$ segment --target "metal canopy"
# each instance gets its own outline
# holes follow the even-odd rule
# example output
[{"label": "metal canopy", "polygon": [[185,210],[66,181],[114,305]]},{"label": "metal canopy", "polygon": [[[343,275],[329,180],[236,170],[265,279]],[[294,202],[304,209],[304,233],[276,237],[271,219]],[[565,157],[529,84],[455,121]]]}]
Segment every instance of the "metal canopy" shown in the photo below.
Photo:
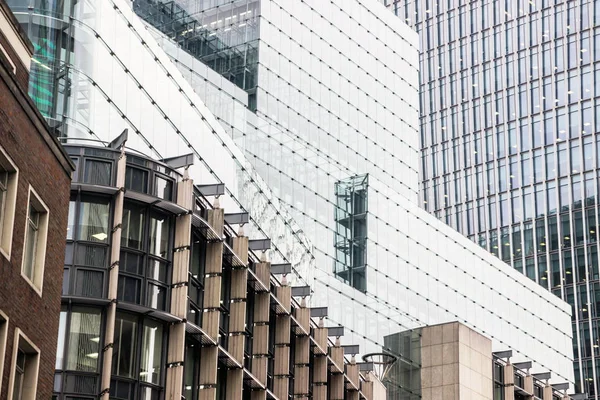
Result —
[{"label": "metal canopy", "polygon": [[283,274],[283,275],[287,274],[291,274],[292,270],[292,267],[290,263],[286,263],[282,264],[272,264],[271,267],[271,274],[278,275],[279,273],[279,275]]},{"label": "metal canopy", "polygon": [[297,287],[292,287],[291,289],[291,293],[292,297],[305,297],[310,295],[311,294],[311,290],[310,286],[301,286]]},{"label": "metal canopy", "polygon": [[225,214],[224,217],[225,222],[230,225],[243,224],[245,224],[249,222],[249,214],[246,212],[241,212],[239,213],[233,213]]},{"label": "metal canopy", "polygon": [[266,238],[268,239],[250,239],[248,242],[248,247],[250,250],[257,251],[262,251],[269,250],[271,247],[271,239]]},{"label": "metal canopy", "polygon": [[528,370],[532,368],[532,363],[531,361],[527,361],[525,362],[521,362],[513,363],[513,366],[518,369],[524,370]]},{"label": "metal canopy", "polygon": [[493,355],[496,357],[501,359],[508,358],[512,357],[513,353],[512,350],[507,350],[505,351],[493,352]]},{"label": "metal canopy", "polygon": [[194,155],[191,153],[184,155],[166,158],[159,160],[174,169],[180,169],[178,168],[188,167],[194,164]]},{"label": "metal canopy", "polygon": [[339,326],[337,327],[328,327],[328,336],[340,337],[344,335],[344,328],[343,326]]},{"label": "metal canopy", "polygon": [[558,390],[558,391],[565,390],[565,391],[569,389],[570,385],[571,384],[564,382],[566,383],[561,383],[553,384],[551,385],[553,389]]},{"label": "metal canopy", "polygon": [[310,311],[310,316],[314,318],[322,318],[327,316],[328,315],[328,311],[327,307],[318,307],[314,308],[311,308]]},{"label": "metal canopy", "polygon": [[357,364],[359,367],[359,371],[363,372],[368,371],[372,371],[374,370],[374,366],[373,362],[362,362]]},{"label": "metal canopy", "polygon": [[539,380],[547,380],[551,379],[551,373],[549,372],[545,372],[541,373],[536,373],[532,374],[534,378],[538,379]]},{"label": "metal canopy", "polygon": [[123,130],[123,132],[114,139],[109,143],[108,143],[107,147],[114,149],[119,149],[124,145],[128,138],[128,130],[127,128]]},{"label": "metal canopy", "polygon": [[220,196],[225,194],[225,184],[223,183],[219,183],[217,184],[201,184],[195,185],[196,189],[204,196]]}]

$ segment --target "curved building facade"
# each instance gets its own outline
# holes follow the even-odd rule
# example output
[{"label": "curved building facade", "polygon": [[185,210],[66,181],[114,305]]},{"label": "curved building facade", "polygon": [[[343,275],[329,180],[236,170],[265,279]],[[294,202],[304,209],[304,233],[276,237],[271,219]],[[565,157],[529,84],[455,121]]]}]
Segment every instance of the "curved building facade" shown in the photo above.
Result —
[{"label": "curved building facade", "polygon": [[[266,260],[264,252],[270,249],[270,240],[249,240],[236,225],[245,225],[247,214],[226,214],[215,198],[223,194],[221,185],[194,185],[187,173],[192,161],[187,157],[161,162],[124,149],[124,142],[101,145],[65,145],[66,150],[77,167],[72,183],[54,383],[54,398],[61,399],[258,399],[314,396],[324,400],[332,392],[339,398],[373,398],[373,385],[381,386],[367,370],[359,371],[359,366],[350,355],[358,353],[358,348],[341,348],[339,339],[345,329],[338,327],[330,332],[322,323],[328,308],[307,308],[305,298],[311,294],[307,287],[289,286],[285,277],[292,273],[290,264],[272,264]],[[184,168],[183,175],[175,170]]]},{"label": "curved building facade", "polygon": [[600,77],[598,63],[600,4],[596,1],[549,1],[513,2],[496,1],[456,2],[399,0],[383,2],[399,17],[419,32],[421,53],[421,204],[425,209],[572,305],[573,348],[576,360],[574,364],[578,388],[597,400],[598,396],[600,342],[599,319],[600,280],[598,270],[598,175],[600,142],[597,133],[600,125],[598,102]]}]

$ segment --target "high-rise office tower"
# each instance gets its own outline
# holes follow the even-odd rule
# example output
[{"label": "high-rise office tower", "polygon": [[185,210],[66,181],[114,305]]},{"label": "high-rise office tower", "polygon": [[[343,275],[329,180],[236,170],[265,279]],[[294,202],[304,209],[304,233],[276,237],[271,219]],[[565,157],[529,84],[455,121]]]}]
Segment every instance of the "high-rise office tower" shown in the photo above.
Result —
[{"label": "high-rise office tower", "polygon": [[[328,304],[328,324],[346,326],[342,342],[360,346],[360,352],[386,352],[385,336],[407,331],[408,344],[420,337],[419,327],[457,320],[491,339],[492,351],[513,350],[512,362],[532,360],[532,372],[551,372],[553,384],[573,382],[570,312],[568,305],[418,207],[418,36],[375,0],[293,0],[183,1],[115,0],[42,3],[26,0],[10,0],[14,11],[38,47],[36,68],[30,91],[67,144],[80,145],[92,140],[109,142],[122,130],[129,129],[128,147],[151,158],[166,160],[192,152],[198,161],[187,172],[197,183],[226,185],[227,193],[219,201],[228,212],[247,211],[249,216],[244,232],[252,240],[271,238],[268,259],[275,263],[290,263],[294,271],[286,278],[293,286],[311,286],[310,307]],[[407,400],[420,397],[420,386],[411,379],[393,382]],[[421,361],[406,354],[396,354],[402,370],[417,371]]]},{"label": "high-rise office tower", "polygon": [[[313,301],[329,303],[329,318],[350,328],[346,336],[365,349],[382,348],[385,333],[458,319],[494,338],[494,349],[501,350],[505,337],[520,337],[521,329],[505,320],[513,306],[531,307],[528,299],[553,296],[418,208],[418,106],[417,35],[375,1],[277,1],[269,0],[213,1],[182,0],[170,1],[139,0],[133,3],[133,9],[146,23],[149,31],[228,132],[279,201],[288,210],[313,247],[316,260],[313,268],[301,274],[314,282],[315,294]],[[536,363],[554,362],[553,352],[535,339],[523,348]],[[549,329],[525,327],[526,336]],[[243,201],[253,215],[252,198],[246,197]],[[464,276],[479,282],[477,286],[465,283]],[[445,284],[461,286],[447,292]],[[554,346],[555,338],[544,344]]]},{"label": "high-rise office tower", "polygon": [[598,254],[598,174],[600,147],[599,127],[600,65],[596,63],[600,44],[600,1],[477,1],[389,0],[384,2],[399,18],[416,29],[420,36],[421,148],[420,202],[424,208],[518,270],[572,305],[576,380],[580,389],[597,399],[600,374],[600,302],[600,288]]}]

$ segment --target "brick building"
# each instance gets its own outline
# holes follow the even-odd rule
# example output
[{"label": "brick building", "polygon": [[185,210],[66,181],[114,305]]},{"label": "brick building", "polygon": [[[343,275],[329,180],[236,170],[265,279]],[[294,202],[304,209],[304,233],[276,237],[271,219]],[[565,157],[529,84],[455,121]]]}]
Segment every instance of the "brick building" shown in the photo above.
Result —
[{"label": "brick building", "polygon": [[50,135],[45,121],[28,95],[29,69],[33,48],[5,2],[0,0],[0,399],[26,399],[51,398],[61,297],[61,288],[70,184],[73,165],[56,139]]}]

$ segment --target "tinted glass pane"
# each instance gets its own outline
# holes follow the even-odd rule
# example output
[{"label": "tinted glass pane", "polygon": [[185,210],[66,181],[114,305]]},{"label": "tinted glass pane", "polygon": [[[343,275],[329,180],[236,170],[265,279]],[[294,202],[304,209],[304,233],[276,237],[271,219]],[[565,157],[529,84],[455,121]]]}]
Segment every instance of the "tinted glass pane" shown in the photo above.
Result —
[{"label": "tinted glass pane", "polygon": [[112,374],[128,378],[134,378],[135,356],[137,345],[136,341],[137,335],[137,328],[138,324],[136,319],[126,314],[118,314],[116,318],[114,338],[114,346],[112,366]]},{"label": "tinted glass pane", "polygon": [[156,215],[151,217],[150,234],[150,244],[149,253],[164,258],[168,258],[168,244],[170,229],[169,219],[163,216]]},{"label": "tinted glass pane", "polygon": [[103,297],[104,278],[104,274],[102,271],[78,270],[77,273],[75,288],[75,294],[80,296],[100,298]]},{"label": "tinted glass pane", "polygon": [[121,253],[120,267],[120,271],[134,274],[138,275],[142,275],[142,265],[143,257],[137,254],[125,252]]},{"label": "tinted glass pane", "polygon": [[134,167],[127,166],[126,169],[125,187],[128,189],[140,192],[146,193],[148,189],[148,172]]},{"label": "tinted glass pane", "polygon": [[98,203],[84,202],[80,202],[79,215],[78,240],[92,241],[97,242],[107,243],[109,231],[108,227],[109,223],[109,203]]},{"label": "tinted glass pane", "polygon": [[166,300],[167,288],[163,287],[152,284],[148,284],[147,299],[147,305],[148,307],[160,310],[166,310]]},{"label": "tinted glass pane", "polygon": [[76,202],[71,200],[69,204],[68,223],[66,237],[69,240],[74,238],[75,218],[76,206]]},{"label": "tinted glass pane", "polygon": [[158,384],[160,381],[162,362],[162,344],[163,328],[160,323],[153,321],[148,321],[144,323],[143,331],[141,360],[140,369],[140,380],[148,383]]},{"label": "tinted glass pane", "polygon": [[143,210],[130,204],[125,204],[123,212],[122,227],[121,246],[137,249],[141,249],[142,243],[143,233],[144,215]]},{"label": "tinted glass pane", "polygon": [[77,251],[75,257],[75,263],[79,265],[87,266],[104,267],[106,266],[107,258],[107,251],[106,247],[102,247],[91,245],[85,245],[78,242],[77,246]]},{"label": "tinted glass pane", "polygon": [[108,186],[111,184],[111,170],[112,164],[108,162],[104,162],[93,160],[85,160],[85,172],[84,181],[85,183]]},{"label": "tinted glass pane", "polygon": [[72,312],[69,334],[69,341],[67,347],[67,362],[66,366],[67,370],[97,372],[100,347],[100,335],[101,315],[99,310],[82,310]]},{"label": "tinted glass pane", "polygon": [[148,261],[147,276],[148,278],[166,283],[167,279],[167,267],[166,263],[151,259]]},{"label": "tinted glass pane", "polygon": [[130,277],[123,276],[119,276],[118,285],[118,291],[117,296],[118,300],[133,303],[140,304],[140,297],[141,285],[140,280]]},{"label": "tinted glass pane", "polygon": [[168,200],[172,200],[173,188],[173,182],[165,179],[161,177],[157,176],[155,179],[155,195],[160,198]]}]

